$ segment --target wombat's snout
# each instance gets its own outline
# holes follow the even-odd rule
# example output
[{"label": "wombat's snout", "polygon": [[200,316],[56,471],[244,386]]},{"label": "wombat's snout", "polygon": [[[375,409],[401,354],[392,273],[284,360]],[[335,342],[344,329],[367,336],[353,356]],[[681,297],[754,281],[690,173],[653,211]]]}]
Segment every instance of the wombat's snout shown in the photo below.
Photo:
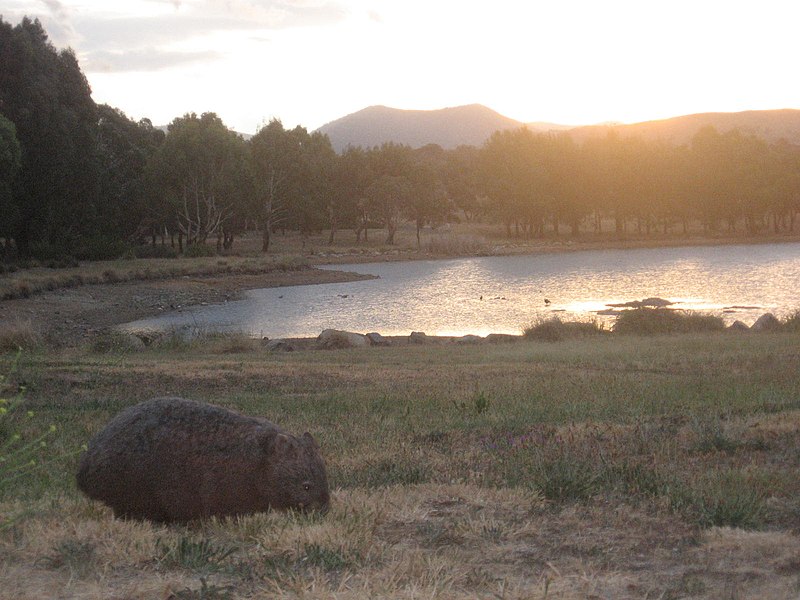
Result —
[{"label": "wombat's snout", "polygon": [[329,493],[325,493],[323,497],[311,502],[306,505],[301,505],[300,510],[305,513],[316,512],[325,515],[329,511],[330,505]]}]

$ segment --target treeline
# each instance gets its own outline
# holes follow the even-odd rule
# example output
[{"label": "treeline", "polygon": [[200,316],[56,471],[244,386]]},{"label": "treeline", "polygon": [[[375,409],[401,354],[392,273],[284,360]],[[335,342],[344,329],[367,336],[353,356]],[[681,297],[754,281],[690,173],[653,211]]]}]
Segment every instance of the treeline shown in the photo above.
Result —
[{"label": "treeline", "polygon": [[90,88],[71,50],[56,51],[39,22],[26,19],[14,27],[0,19],[0,239],[5,257],[69,255],[85,258],[111,258],[145,242],[185,250],[230,249],[239,233],[259,229],[265,253],[275,231],[328,232],[331,243],[342,230],[352,230],[356,242],[367,239],[370,229],[382,228],[390,245],[401,223],[415,223],[418,238],[423,225],[478,219],[502,223],[510,236],[539,236],[602,230],[603,221],[613,220],[615,234],[684,231],[701,225],[705,230],[793,231],[800,206],[800,148],[784,142],[772,144],[738,132],[720,133],[711,128],[700,131],[688,146],[676,146],[611,135],[577,144],[567,135],[537,135],[526,129],[497,132],[480,148],[464,147],[447,151],[433,144],[419,149],[393,144],[368,149],[350,148],[337,155],[326,136],[298,127],[288,130],[277,120],[270,121],[249,140],[230,130],[215,113],[183,115],[162,132],[146,119],[134,122],[118,109],[93,103]]}]

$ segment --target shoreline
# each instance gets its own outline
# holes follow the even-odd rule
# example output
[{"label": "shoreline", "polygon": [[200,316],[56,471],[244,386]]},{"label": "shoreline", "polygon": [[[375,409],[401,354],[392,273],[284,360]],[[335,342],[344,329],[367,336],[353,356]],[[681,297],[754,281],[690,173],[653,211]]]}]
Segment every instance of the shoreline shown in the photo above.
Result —
[{"label": "shoreline", "polygon": [[[43,292],[24,298],[11,299],[0,302],[5,314],[0,319],[0,329],[19,323],[29,323],[45,341],[48,347],[75,347],[119,325],[163,314],[168,311],[189,307],[224,303],[241,299],[246,291],[253,289],[341,282],[368,279],[372,276],[334,269],[337,265],[424,260],[443,260],[487,255],[473,254],[434,255],[400,248],[385,251],[363,248],[359,253],[317,252],[303,255],[310,265],[296,270],[276,271],[257,274],[221,273],[206,275],[183,275],[170,278],[89,284]],[[704,246],[744,245],[800,242],[800,236],[770,236],[769,240],[749,237],[605,240],[547,240],[493,247],[489,256],[540,255],[567,252]]]}]

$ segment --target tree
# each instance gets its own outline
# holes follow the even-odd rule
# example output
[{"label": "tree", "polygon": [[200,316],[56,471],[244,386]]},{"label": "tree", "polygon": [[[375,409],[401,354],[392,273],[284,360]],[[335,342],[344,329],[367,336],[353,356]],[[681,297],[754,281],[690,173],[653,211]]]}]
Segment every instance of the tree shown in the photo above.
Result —
[{"label": "tree", "polygon": [[448,196],[463,215],[466,221],[472,221],[482,209],[480,189],[478,178],[479,150],[473,146],[460,146],[446,153],[442,174],[442,179]]},{"label": "tree", "polygon": [[280,120],[274,119],[256,133],[250,141],[250,151],[251,167],[254,180],[254,187],[259,207],[259,220],[262,231],[262,252],[268,252],[272,233],[276,226],[284,222],[288,218],[290,205],[299,193],[298,184],[297,167],[301,163],[300,132],[293,136],[283,126]]},{"label": "tree", "polygon": [[422,228],[427,222],[436,223],[444,223],[451,211],[451,205],[445,185],[442,181],[442,174],[445,162],[445,155],[441,148],[431,145],[415,151],[414,156],[415,160],[408,177],[410,185],[410,192],[407,198],[404,209],[406,216],[415,223],[417,246],[421,247],[420,233]]},{"label": "tree", "polygon": [[361,147],[348,147],[342,154],[335,159],[332,184],[333,192],[329,197],[329,201],[327,206],[330,229],[329,244],[333,244],[335,235],[338,229],[344,227],[351,227],[355,230],[358,242],[362,231],[366,234],[368,221],[366,193],[372,179],[367,153]]},{"label": "tree", "polygon": [[491,200],[493,212],[497,218],[504,222],[509,236],[513,225],[518,236],[521,229],[529,235],[542,234],[550,200],[552,182],[545,166],[545,158],[548,139],[544,134],[537,135],[524,127],[517,130],[496,131],[484,145],[480,153],[479,168],[484,191]]},{"label": "tree", "polygon": [[155,243],[155,235],[164,229],[164,219],[162,214],[155,215],[148,203],[148,194],[145,175],[148,162],[164,141],[165,133],[153,127],[149,119],[143,119],[138,122],[131,120],[121,110],[105,105],[98,106],[98,131],[97,142],[100,170],[100,196],[104,200],[98,207],[98,221],[103,224],[103,228],[123,238],[129,238],[148,229]]},{"label": "tree", "polygon": [[390,245],[394,244],[394,239],[400,220],[403,215],[412,192],[412,185],[410,178],[414,165],[413,151],[410,147],[389,142],[369,151],[369,160],[374,178],[366,191],[366,198],[377,216],[382,222],[387,231],[386,243]]},{"label": "tree", "polygon": [[4,253],[11,251],[9,241],[13,236],[16,223],[18,217],[16,207],[12,202],[12,192],[16,177],[21,167],[21,148],[16,136],[16,129],[13,123],[0,114],[0,238],[3,238],[3,249]]},{"label": "tree", "polygon": [[149,168],[156,185],[156,198],[169,204],[174,211],[181,239],[185,236],[188,244],[205,244],[209,237],[215,236],[222,240],[224,224],[236,214],[243,211],[248,198],[249,184],[246,170],[246,147],[242,137],[227,128],[215,113],[204,113],[200,117],[192,113],[176,119],[169,125],[165,140],[150,160]]},{"label": "tree", "polygon": [[14,28],[0,19],[0,111],[14,124],[22,151],[20,168],[10,201],[17,216],[13,236],[20,255],[30,255],[34,246],[68,250],[75,247],[80,236],[92,232],[96,226],[97,190],[98,176],[95,145],[97,121],[95,105],[91,98],[91,91],[72,50],[55,51],[38,19],[33,21],[26,17]]}]

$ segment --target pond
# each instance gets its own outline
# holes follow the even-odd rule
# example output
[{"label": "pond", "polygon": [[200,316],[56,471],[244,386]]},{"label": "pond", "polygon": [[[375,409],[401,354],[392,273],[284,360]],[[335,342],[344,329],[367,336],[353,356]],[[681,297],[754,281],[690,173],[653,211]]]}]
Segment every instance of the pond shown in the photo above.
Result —
[{"label": "pond", "polygon": [[654,297],[669,300],[674,308],[696,310],[723,316],[728,323],[738,319],[748,324],[767,311],[782,316],[800,308],[800,243],[620,250],[580,251],[541,255],[486,257],[343,265],[324,267],[373,275],[379,278],[352,282],[249,290],[242,299],[220,305],[191,307],[125,325],[126,330],[236,331],[259,337],[315,337],[326,327],[399,336],[422,330],[429,335],[520,333],[525,326],[544,318],[612,320],[616,305]]}]

